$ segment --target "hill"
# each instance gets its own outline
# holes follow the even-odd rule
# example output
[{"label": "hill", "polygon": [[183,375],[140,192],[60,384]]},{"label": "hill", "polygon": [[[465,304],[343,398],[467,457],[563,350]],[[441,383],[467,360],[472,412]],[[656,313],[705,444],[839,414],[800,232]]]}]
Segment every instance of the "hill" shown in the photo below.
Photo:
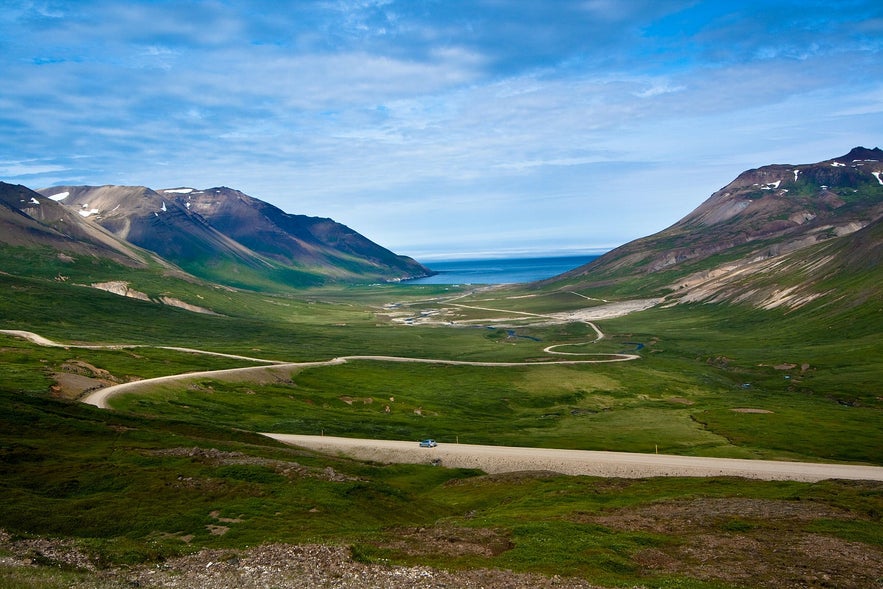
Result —
[{"label": "hill", "polygon": [[[858,147],[843,156],[813,164],[791,165],[770,165],[744,172],[675,224],[656,234],[627,243],[586,265],[542,283],[564,289],[587,288],[665,296],[669,302],[725,302],[746,303],[756,307],[794,309],[818,300],[865,300],[872,292],[879,292],[881,253],[883,249],[883,150]],[[836,284],[852,280],[849,290],[837,289]]]}]

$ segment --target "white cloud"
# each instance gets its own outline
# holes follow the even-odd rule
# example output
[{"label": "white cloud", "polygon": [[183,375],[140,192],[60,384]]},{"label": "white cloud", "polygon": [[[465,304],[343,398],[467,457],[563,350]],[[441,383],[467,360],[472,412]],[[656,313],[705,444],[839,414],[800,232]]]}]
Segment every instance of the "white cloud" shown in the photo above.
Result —
[{"label": "white cloud", "polygon": [[27,161],[0,161],[0,176],[11,178],[19,178],[60,172],[68,169],[66,166],[44,163],[34,160]]}]

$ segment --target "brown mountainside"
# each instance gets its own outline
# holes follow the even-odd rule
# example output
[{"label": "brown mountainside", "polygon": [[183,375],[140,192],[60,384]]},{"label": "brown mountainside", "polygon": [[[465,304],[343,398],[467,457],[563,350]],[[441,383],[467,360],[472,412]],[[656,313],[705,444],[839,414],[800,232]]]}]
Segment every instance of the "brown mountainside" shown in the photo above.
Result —
[{"label": "brown mountainside", "polygon": [[[813,164],[766,166],[744,172],[682,219],[661,232],[628,243],[579,268],[545,282],[566,288],[595,287],[615,288],[626,284],[645,286],[676,301],[719,301],[744,302],[763,307],[802,306],[825,293],[814,285],[830,278],[831,271],[880,272],[879,265],[871,262],[880,259],[883,210],[883,150],[858,147],[843,156]],[[790,274],[788,288],[775,278]]]},{"label": "brown mountainside", "polygon": [[12,246],[27,247],[43,246],[65,252],[108,258],[125,265],[135,267],[145,267],[148,260],[160,261],[155,256],[114,235],[101,227],[87,222],[83,216],[54,200],[23,186],[0,182],[0,243]]},{"label": "brown mountainside", "polygon": [[427,275],[432,272],[410,258],[397,255],[332,220],[287,214],[269,204],[229,188],[198,189],[184,188],[156,190],[140,186],[64,186],[42,189],[40,193],[93,227],[100,227],[119,239],[150,251],[200,277],[222,283],[240,285],[278,283],[295,286],[320,284],[328,280],[359,281],[389,281]]}]

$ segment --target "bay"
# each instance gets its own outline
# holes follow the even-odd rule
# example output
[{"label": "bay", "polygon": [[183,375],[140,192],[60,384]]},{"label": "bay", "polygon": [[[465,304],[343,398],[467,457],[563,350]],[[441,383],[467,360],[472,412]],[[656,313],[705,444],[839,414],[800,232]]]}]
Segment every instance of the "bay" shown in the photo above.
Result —
[{"label": "bay", "polygon": [[462,284],[501,284],[524,283],[550,278],[581,266],[600,256],[594,255],[582,255],[580,256],[562,256],[527,258],[456,260],[439,261],[423,264],[439,273],[434,276],[406,281],[408,284],[447,284],[451,285]]}]

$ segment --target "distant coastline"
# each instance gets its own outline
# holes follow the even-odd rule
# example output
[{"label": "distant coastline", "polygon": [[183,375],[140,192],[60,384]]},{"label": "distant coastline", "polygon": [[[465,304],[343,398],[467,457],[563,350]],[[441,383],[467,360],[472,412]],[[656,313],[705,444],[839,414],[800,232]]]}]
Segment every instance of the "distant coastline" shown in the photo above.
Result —
[{"label": "distant coastline", "polygon": [[429,284],[436,285],[447,284],[451,285],[462,284],[498,284],[527,283],[552,277],[583,265],[599,257],[598,255],[572,255],[568,256],[559,256],[481,259],[445,260],[423,263],[438,274],[432,276],[405,281],[409,284]]}]

